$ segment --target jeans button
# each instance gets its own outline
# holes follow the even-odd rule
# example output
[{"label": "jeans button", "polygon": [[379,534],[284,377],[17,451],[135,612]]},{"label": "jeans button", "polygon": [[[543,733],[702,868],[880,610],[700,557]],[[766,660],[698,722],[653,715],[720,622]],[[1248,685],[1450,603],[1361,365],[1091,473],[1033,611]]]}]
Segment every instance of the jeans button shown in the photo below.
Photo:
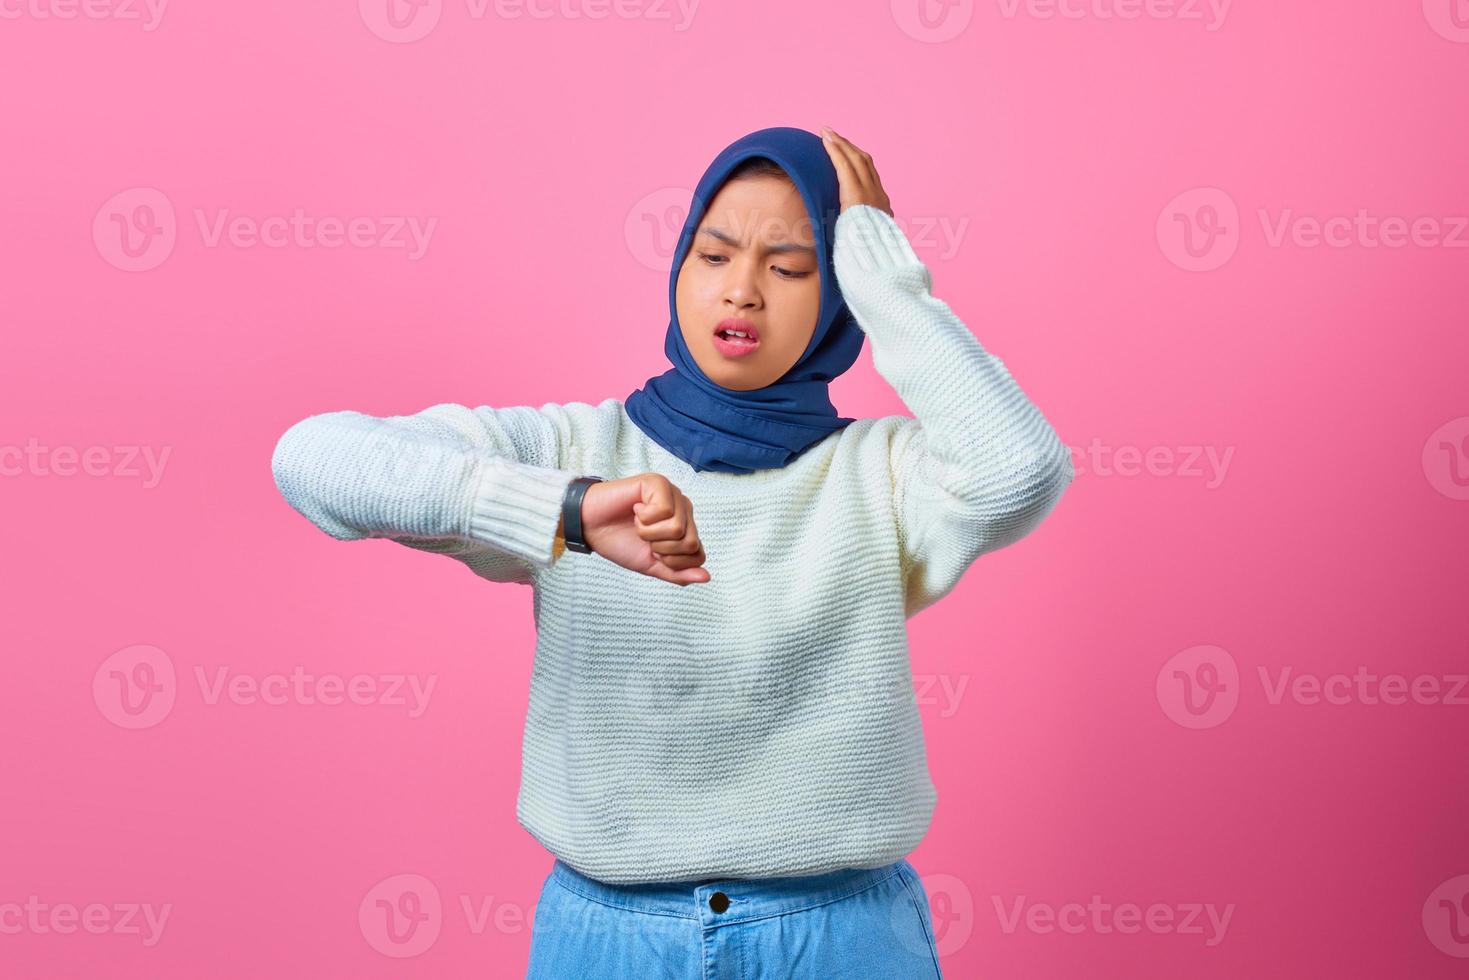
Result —
[{"label": "jeans button", "polygon": [[711,909],[717,913],[723,913],[729,906],[729,900],[727,895],[721,891],[717,891],[710,895],[708,902]]}]

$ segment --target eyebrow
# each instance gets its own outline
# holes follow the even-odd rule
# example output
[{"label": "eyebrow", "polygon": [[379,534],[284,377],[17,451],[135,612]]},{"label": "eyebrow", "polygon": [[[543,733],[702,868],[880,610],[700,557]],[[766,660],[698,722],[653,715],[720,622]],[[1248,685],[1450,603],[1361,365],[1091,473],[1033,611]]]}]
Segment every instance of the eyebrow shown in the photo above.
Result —
[{"label": "eyebrow", "polygon": [[[793,243],[782,243],[769,246],[766,251],[774,254],[797,253],[803,253],[814,258],[816,254],[815,249],[809,246]],[[700,229],[699,233],[710,236],[732,247],[740,247],[740,243],[732,236],[721,229],[705,226]]]}]

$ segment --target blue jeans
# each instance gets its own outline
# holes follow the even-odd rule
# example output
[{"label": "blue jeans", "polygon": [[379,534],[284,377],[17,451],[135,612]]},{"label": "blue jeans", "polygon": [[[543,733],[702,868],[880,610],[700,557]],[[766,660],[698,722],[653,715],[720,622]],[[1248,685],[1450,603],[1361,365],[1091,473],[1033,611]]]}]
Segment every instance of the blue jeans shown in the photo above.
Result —
[{"label": "blue jeans", "polygon": [[556,859],[535,906],[527,980],[798,980],[839,977],[855,980],[931,980],[941,978],[928,897],[912,865],[905,859],[874,869],[847,869],[811,876],[616,885],[593,880]]}]

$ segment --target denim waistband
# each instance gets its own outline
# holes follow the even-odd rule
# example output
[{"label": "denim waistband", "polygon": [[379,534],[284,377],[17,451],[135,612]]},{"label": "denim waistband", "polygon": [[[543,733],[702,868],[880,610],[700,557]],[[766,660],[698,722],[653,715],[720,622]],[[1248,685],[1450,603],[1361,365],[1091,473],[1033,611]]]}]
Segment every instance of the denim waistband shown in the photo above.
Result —
[{"label": "denim waistband", "polygon": [[[900,872],[906,864],[906,858],[870,869],[848,868],[816,875],[760,878],[717,878],[698,881],[610,884],[584,875],[557,858],[552,867],[551,876],[566,888],[594,902],[631,911],[698,919],[708,924],[732,923],[798,911],[844,898],[872,887]],[[715,893],[723,893],[728,905],[717,899],[710,904]]]}]

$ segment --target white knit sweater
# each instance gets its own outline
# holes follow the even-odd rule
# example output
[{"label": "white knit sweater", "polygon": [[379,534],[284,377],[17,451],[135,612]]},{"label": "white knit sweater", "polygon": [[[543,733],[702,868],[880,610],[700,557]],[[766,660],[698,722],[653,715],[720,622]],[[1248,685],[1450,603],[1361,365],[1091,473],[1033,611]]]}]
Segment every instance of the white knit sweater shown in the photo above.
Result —
[{"label": "white knit sweater", "polygon": [[[925,835],[935,802],[909,663],[905,620],[950,592],[971,561],[1026,536],[1051,511],[1074,475],[1069,449],[995,356],[989,354],[945,303],[931,295],[931,278],[894,219],[876,208],[854,204],[836,222],[834,263],[843,295],[871,343],[875,366],[915,415],[858,419],[782,467],[745,474],[697,471],[643,435],[617,400],[493,408],[442,403],[412,415],[380,418],[346,410],[307,417],[284,432],[271,459],[276,483],[291,505],[334,539],[385,538],[455,558],[485,580],[531,584],[538,633],[523,744],[517,819],[550,852],[586,875],[611,883],[814,874],[845,867],[876,867],[907,855]],[[666,475],[692,502],[712,581],[682,586],[635,573],[594,554],[552,553],[564,488],[577,474],[619,478],[650,471]]]}]

